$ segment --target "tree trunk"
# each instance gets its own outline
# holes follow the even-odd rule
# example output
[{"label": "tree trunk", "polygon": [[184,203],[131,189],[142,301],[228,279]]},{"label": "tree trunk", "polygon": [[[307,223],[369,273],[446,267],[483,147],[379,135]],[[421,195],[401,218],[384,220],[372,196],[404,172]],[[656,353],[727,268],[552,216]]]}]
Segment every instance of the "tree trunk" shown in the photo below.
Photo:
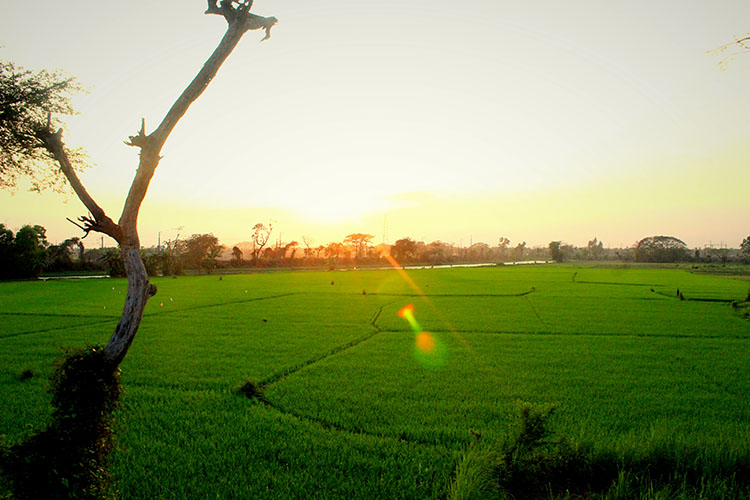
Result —
[{"label": "tree trunk", "polygon": [[156,287],[148,282],[148,276],[140,255],[140,244],[137,231],[137,220],[139,211],[155,171],[161,159],[161,150],[167,138],[193,102],[201,95],[217,73],[222,64],[231,53],[247,30],[264,29],[266,33],[265,41],[270,35],[270,30],[278,21],[273,17],[266,18],[249,13],[253,1],[237,2],[238,6],[233,6],[233,2],[222,1],[220,7],[216,1],[209,1],[206,13],[222,15],[228,23],[227,31],[205,64],[172,106],[163,120],[153,133],[146,135],[144,119],[137,135],[130,137],[128,144],[141,149],[138,169],[127,196],[120,219],[116,225],[87,192],[71,165],[62,141],[62,128],[53,133],[50,129],[50,113],[46,127],[41,127],[37,134],[43,145],[55,158],[76,194],[90,212],[89,216],[78,217],[81,224],[74,223],[84,230],[86,235],[91,231],[107,234],[119,243],[128,282],[128,291],[121,318],[105,349],[104,358],[112,370],[116,369],[126,354],[139,327],[148,299],[156,293]]},{"label": "tree trunk", "polygon": [[140,254],[139,244],[136,240],[135,244],[120,245],[128,282],[128,290],[122,314],[117,326],[105,349],[104,359],[114,368],[118,366],[127,352],[139,327],[148,299],[156,293],[156,287],[149,283],[147,273]]}]

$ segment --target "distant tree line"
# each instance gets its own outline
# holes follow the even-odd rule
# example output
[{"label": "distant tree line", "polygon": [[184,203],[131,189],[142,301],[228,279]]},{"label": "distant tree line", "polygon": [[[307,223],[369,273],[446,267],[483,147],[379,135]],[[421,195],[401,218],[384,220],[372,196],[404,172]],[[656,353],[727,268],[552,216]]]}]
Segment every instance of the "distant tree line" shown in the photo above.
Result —
[{"label": "distant tree line", "polygon": [[[320,267],[331,269],[341,266],[390,266],[394,260],[401,265],[434,265],[464,263],[491,263],[537,261],[625,261],[651,263],[690,262],[742,262],[750,264],[750,236],[744,239],[739,249],[715,248],[689,249],[683,241],[673,236],[652,236],[644,238],[627,248],[607,248],[596,236],[581,248],[559,241],[551,241],[547,247],[529,247],[524,240],[513,245],[507,237],[500,237],[494,246],[480,241],[464,247],[437,240],[427,243],[406,237],[398,240],[392,245],[373,245],[374,235],[365,233],[351,233],[342,240],[316,246],[311,236],[302,236],[302,245],[297,241],[271,241],[273,226],[259,223],[250,230],[250,241],[227,249],[212,233],[194,234],[184,240],[178,236],[155,247],[141,249],[141,257],[150,276],[176,276],[186,272],[210,274],[216,270],[229,268]],[[99,271],[117,277],[126,275],[121,253],[117,248],[85,249],[83,239],[72,237],[55,246],[48,243],[45,228],[38,225],[25,225],[15,233],[0,223],[0,280],[36,278],[42,273],[69,273]]]},{"label": "distant tree line", "polygon": [[0,223],[0,279],[14,279],[36,277],[46,267],[49,257],[48,245],[45,228],[37,225],[33,226],[27,225],[19,229],[15,234]]}]

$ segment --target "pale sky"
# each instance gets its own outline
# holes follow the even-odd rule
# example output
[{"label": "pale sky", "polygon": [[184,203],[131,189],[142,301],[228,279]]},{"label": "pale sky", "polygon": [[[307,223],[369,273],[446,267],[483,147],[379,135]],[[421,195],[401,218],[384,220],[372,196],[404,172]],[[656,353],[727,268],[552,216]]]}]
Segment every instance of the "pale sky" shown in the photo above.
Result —
[{"label": "pale sky", "polygon": [[[254,223],[272,221],[284,242],[310,234],[317,246],[355,232],[370,232],[381,242],[386,224],[388,242],[404,237],[467,244],[470,240],[496,244],[499,236],[544,246],[553,239],[582,246],[596,235],[607,246],[627,246],[646,236],[664,234],[679,237],[692,247],[723,243],[735,248],[750,231],[750,53],[738,56],[724,72],[709,51],[750,30],[750,1],[599,1],[416,0],[283,2],[256,0],[253,13],[279,18],[270,40],[260,43],[262,32],[248,33],[214,80],[170,136],[142,209],[139,225],[142,243],[212,231],[227,246],[249,239]],[[82,175],[85,186],[116,221],[137,165],[137,150],[122,144],[145,120],[149,133],[216,46],[227,25],[221,17],[202,15],[207,3],[196,0],[97,2],[44,0],[0,3],[0,58],[30,69],[62,69],[91,90],[74,101],[80,114],[68,120],[67,145],[86,147],[96,165]],[[0,191],[0,222],[15,229],[26,223],[45,225],[53,243],[80,233],[65,220],[85,213],[73,195],[29,194],[22,188],[14,195]]]}]

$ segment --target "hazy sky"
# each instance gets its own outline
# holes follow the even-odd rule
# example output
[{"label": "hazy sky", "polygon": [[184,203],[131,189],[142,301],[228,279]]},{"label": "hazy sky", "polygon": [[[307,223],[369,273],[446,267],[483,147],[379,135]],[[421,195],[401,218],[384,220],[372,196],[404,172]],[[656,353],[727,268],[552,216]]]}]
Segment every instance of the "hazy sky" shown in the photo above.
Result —
[{"label": "hazy sky", "polygon": [[[194,104],[168,141],[142,209],[139,225],[142,243],[211,231],[226,245],[248,240],[254,223],[272,221],[285,241],[309,235],[320,245],[354,232],[371,232],[382,241],[385,218],[389,243],[404,236],[467,244],[470,239],[495,244],[499,236],[543,246],[553,239],[584,246],[595,235],[608,246],[622,246],[654,234],[675,235],[692,246],[723,242],[735,248],[750,231],[750,53],[740,56],[723,72],[708,51],[750,30],[750,3],[746,0],[707,2],[661,1],[588,1],[420,0],[283,2],[256,0],[253,13],[280,18],[270,40],[260,43],[262,32],[248,33],[203,96]],[[137,164],[137,150],[122,144],[145,120],[150,132],[216,46],[227,25],[221,17],[202,15],[207,3],[195,0],[100,2],[0,2],[0,58],[33,69],[61,69],[79,79],[91,92],[74,100],[80,114],[68,120],[67,144],[85,146],[97,166],[82,175],[85,185],[116,221]],[[0,191],[0,222],[15,228],[27,222],[45,225],[53,242],[79,234],[66,220],[85,213],[74,197],[27,193],[22,189],[13,196]]]}]

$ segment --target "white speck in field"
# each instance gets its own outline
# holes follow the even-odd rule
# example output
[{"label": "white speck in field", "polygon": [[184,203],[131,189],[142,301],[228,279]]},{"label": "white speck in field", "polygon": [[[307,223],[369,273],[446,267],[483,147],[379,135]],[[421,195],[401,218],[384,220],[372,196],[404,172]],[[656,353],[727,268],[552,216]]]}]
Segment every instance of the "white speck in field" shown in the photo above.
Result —
[{"label": "white speck in field", "polygon": [[171,301],[169,302],[173,302],[173,298],[171,296],[169,300]]},{"label": "white speck in field", "polygon": [[163,308],[164,303],[162,302],[161,301],[160,306],[162,306]]},{"label": "white speck in field", "polygon": [[244,290],[244,293],[247,294],[248,292],[248,290]]},{"label": "white speck in field", "polygon": [[106,306],[102,306],[104,307],[102,308],[106,310]]}]

